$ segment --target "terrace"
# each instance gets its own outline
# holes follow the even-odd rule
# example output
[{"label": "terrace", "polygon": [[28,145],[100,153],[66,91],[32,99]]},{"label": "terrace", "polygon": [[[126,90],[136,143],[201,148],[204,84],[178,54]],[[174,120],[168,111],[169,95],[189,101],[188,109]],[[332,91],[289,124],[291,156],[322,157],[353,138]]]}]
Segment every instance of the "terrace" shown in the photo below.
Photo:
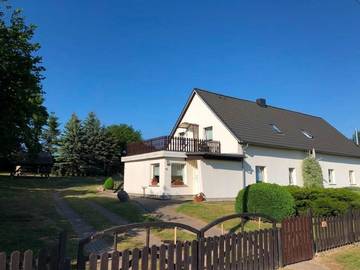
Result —
[{"label": "terrace", "polygon": [[127,156],[148,153],[158,151],[170,151],[179,152],[196,153],[200,152],[207,153],[221,153],[221,146],[219,141],[208,140],[179,137],[163,136],[139,142],[131,143],[127,145]]}]

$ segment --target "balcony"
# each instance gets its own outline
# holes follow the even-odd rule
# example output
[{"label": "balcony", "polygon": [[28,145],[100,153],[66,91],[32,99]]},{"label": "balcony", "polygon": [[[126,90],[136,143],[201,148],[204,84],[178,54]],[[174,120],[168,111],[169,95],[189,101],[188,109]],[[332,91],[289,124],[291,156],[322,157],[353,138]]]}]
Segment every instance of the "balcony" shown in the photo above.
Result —
[{"label": "balcony", "polygon": [[221,153],[221,147],[219,141],[196,139],[179,137],[164,136],[155,138],[148,140],[139,142],[131,143],[127,145],[127,156],[148,153],[158,151],[168,151],[183,152],[194,153],[198,152],[213,153]]}]

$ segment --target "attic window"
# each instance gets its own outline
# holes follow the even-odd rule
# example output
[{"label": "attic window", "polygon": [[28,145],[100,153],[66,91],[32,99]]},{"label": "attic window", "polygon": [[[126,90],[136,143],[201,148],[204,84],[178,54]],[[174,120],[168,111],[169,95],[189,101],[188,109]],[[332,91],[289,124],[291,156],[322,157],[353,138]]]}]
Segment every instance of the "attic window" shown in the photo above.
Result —
[{"label": "attic window", "polygon": [[314,137],[310,132],[303,130],[300,131],[305,135],[303,136],[305,136],[309,139],[313,139]]},{"label": "attic window", "polygon": [[283,133],[280,128],[276,125],[275,124],[271,124],[271,126],[274,132],[278,134],[283,134]]}]

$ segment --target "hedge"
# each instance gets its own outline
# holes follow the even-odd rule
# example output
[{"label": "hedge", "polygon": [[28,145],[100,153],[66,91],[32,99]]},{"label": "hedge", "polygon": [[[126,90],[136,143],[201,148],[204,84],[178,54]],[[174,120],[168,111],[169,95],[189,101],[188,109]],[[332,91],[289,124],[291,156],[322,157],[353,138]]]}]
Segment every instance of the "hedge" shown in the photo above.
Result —
[{"label": "hedge", "polygon": [[285,188],[291,193],[295,200],[295,208],[297,213],[300,214],[306,213],[310,208],[314,215],[323,216],[334,216],[340,214],[344,214],[350,208],[356,209],[360,209],[360,193],[347,188],[303,188],[295,186],[289,186]]},{"label": "hedge", "polygon": [[245,188],[238,193],[235,203],[235,211],[239,213],[245,213],[243,212],[254,213],[258,213],[265,214],[273,218],[278,221],[280,221],[289,216],[293,215],[295,211],[295,203],[293,198],[286,188],[283,187],[276,184],[262,183],[258,183],[256,184],[250,185]]}]

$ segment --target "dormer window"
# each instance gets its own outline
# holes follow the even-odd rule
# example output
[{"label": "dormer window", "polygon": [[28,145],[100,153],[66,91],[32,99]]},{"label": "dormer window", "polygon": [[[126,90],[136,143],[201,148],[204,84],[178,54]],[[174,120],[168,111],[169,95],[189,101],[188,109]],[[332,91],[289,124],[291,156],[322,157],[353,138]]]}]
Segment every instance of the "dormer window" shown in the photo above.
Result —
[{"label": "dormer window", "polygon": [[272,129],[275,133],[279,134],[283,134],[283,133],[280,128],[276,125],[275,124],[271,124]]},{"label": "dormer window", "polygon": [[307,137],[309,139],[313,139],[314,137],[311,133],[305,130],[301,130],[301,131],[305,137]]}]

